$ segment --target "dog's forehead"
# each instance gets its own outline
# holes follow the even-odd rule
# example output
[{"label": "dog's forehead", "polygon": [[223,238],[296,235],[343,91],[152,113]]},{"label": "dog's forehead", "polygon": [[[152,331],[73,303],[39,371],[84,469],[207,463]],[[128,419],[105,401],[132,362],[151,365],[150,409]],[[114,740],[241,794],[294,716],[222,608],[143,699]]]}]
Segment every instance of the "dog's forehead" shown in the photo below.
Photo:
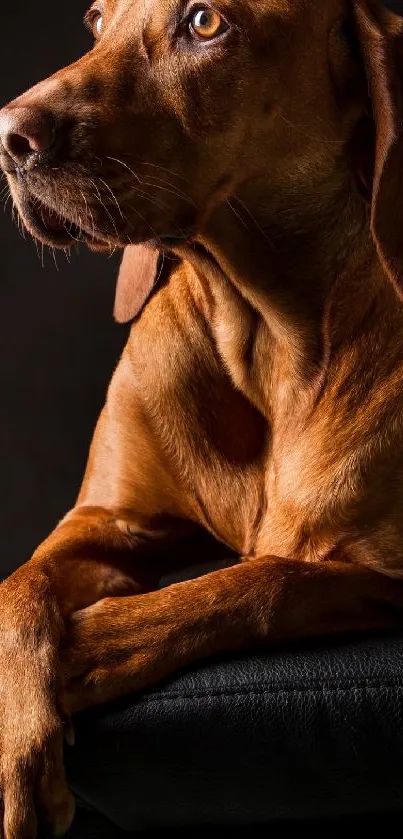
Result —
[{"label": "dog's forehead", "polygon": [[[311,0],[307,4],[307,0],[215,0],[213,5],[217,10],[240,19],[244,12],[256,18],[265,18],[271,15],[286,18],[294,15],[298,9],[309,10],[312,5],[316,5],[316,0]],[[136,0],[106,0],[105,4],[110,15],[124,13],[129,14],[134,20],[146,22],[151,19],[164,21],[181,11],[185,11],[188,4],[180,0]]]},{"label": "dog's forehead", "polygon": [[[337,17],[341,7],[355,0],[213,0],[211,5],[241,32],[245,35],[252,47],[257,41],[259,51],[263,40],[268,36],[283,40],[290,36],[292,41],[298,40],[322,38],[330,27],[331,19]],[[121,42],[124,32],[126,45],[146,38],[148,44],[163,44],[164,33],[171,33],[179,20],[192,10],[201,7],[190,0],[103,0],[107,26],[105,30],[105,44],[111,39],[116,39]]]}]

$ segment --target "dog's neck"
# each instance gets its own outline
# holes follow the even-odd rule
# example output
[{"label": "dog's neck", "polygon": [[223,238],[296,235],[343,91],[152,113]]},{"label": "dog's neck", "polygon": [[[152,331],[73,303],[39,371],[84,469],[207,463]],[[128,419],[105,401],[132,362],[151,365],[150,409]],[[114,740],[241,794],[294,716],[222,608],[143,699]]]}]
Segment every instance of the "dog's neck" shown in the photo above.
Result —
[{"label": "dog's neck", "polygon": [[295,322],[298,329],[309,324],[317,324],[341,275],[353,274],[365,264],[372,275],[372,263],[375,259],[375,251],[369,229],[369,210],[360,199],[341,190],[320,206],[319,202],[303,193],[293,198],[292,193],[283,204],[262,187],[260,191],[254,189],[252,198],[248,191],[242,192],[220,205],[210,217],[201,240],[206,248],[214,257],[227,277],[262,314],[273,322],[275,316],[285,321],[289,330]]},{"label": "dog's neck", "polygon": [[[359,197],[341,194],[339,199],[318,211],[317,205],[307,214],[307,201],[301,201],[301,213],[297,206],[291,210],[270,212],[274,203],[268,198],[255,204],[247,203],[244,197],[233,198],[214,212],[199,243],[203,247],[191,257],[195,267],[202,273],[214,296],[220,283],[233,288],[242,306],[246,305],[254,312],[256,324],[264,322],[271,337],[269,349],[273,357],[281,358],[281,370],[278,375],[289,380],[289,394],[309,393],[309,401],[315,400],[327,376],[329,367],[339,350],[353,344],[367,322],[369,311],[374,319],[384,320],[385,308],[395,310],[392,320],[401,323],[402,308],[390,283],[382,271],[370,232],[369,212]],[[219,316],[224,319],[237,316],[223,305]],[[259,408],[263,408],[261,401],[254,399]],[[228,334],[234,327],[228,321]],[[239,312],[239,319],[244,319],[244,313]]]}]

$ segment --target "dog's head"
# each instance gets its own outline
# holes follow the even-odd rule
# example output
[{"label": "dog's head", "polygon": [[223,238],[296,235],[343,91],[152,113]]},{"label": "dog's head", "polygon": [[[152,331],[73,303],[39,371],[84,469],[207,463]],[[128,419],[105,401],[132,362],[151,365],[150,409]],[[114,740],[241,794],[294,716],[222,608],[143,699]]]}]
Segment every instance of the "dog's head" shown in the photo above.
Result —
[{"label": "dog's head", "polygon": [[196,238],[216,209],[254,183],[280,197],[318,184],[323,193],[338,171],[345,181],[346,166],[351,174],[351,184],[372,206],[372,230],[382,260],[394,280],[403,274],[401,181],[403,176],[401,76],[403,72],[402,25],[375,0],[186,0],[97,0],[85,16],[95,40],[93,51],[17,99],[0,113],[0,163],[7,174],[14,200],[29,231],[47,244],[66,248],[78,238],[94,248],[129,247],[123,264],[133,279],[132,304],[123,313],[129,317],[141,304],[153,283],[157,252]]}]

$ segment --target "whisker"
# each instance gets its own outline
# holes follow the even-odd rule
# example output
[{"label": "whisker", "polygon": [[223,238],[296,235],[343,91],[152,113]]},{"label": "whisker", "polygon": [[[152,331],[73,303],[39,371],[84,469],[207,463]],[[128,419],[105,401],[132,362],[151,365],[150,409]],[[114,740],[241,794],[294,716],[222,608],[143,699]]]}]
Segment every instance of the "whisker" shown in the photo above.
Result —
[{"label": "whisker", "polygon": [[125,163],[121,160],[113,157],[107,156],[106,160],[107,159],[117,163],[121,165],[128,170],[139,183],[141,183],[141,181],[138,175]]},{"label": "whisker", "polygon": [[[185,231],[176,223],[172,217],[168,212],[166,206],[157,201],[154,196],[150,196],[147,192],[141,191],[137,189],[136,194],[141,198],[145,199],[158,209],[162,210],[165,214],[170,223],[174,225],[175,228],[181,236],[185,237]],[[134,209],[131,204],[129,206],[130,209]]]},{"label": "whisker", "polygon": [[26,236],[25,233],[25,227],[23,227],[21,219],[17,208],[14,202],[13,201],[12,214],[12,218],[13,222],[16,226],[21,237],[25,240]]},{"label": "whisker", "polygon": [[162,253],[162,257],[160,269],[157,277],[154,283],[154,286],[157,286],[162,274],[166,256],[164,252]]},{"label": "whisker", "polygon": [[121,216],[121,218],[123,218],[123,214],[121,208],[117,199],[113,191],[109,185],[103,179],[98,176],[97,175],[98,180],[102,183],[109,192],[111,195],[116,205]]},{"label": "whisker", "polygon": [[238,202],[244,210],[249,216],[257,229],[270,246],[272,249],[274,244],[266,232],[261,226],[257,220],[246,205],[238,196],[234,196],[234,200]]},{"label": "whisker", "polygon": [[302,128],[296,125],[281,113],[277,114],[281,120],[289,127],[296,131],[300,134],[308,139],[319,142],[325,144],[340,146],[344,144],[344,140],[336,140],[323,138],[318,136],[312,135],[308,133]]},{"label": "whisker", "polygon": [[[183,200],[196,207],[196,203],[188,196],[182,191],[170,185],[168,186],[166,182],[161,179],[149,175],[149,181],[144,180],[142,183],[143,186],[149,186],[154,187],[163,191],[171,194]],[[153,182],[157,181],[157,183]]]},{"label": "whisker", "polygon": [[59,272],[59,267],[57,261],[55,252],[55,248],[53,247],[51,248],[54,262],[57,272]]},{"label": "whisker", "polygon": [[[39,244],[36,238],[30,234],[35,246],[36,252],[38,257],[38,261],[40,261]],[[42,263],[42,267],[43,269],[43,265]]]},{"label": "whisker", "polygon": [[119,238],[117,229],[113,218],[102,199],[101,195],[97,186],[93,180],[87,176],[88,181],[91,183],[95,190],[99,201],[101,205],[107,214],[112,223],[117,238]]},{"label": "whisker", "polygon": [[[159,188],[165,191],[170,192],[180,198],[182,198],[196,207],[195,203],[185,192],[174,186],[172,189],[172,184],[165,180],[156,176],[150,175],[149,178],[163,185],[158,187]],[[153,182],[148,183],[141,180],[139,176],[135,173],[133,169],[120,159],[108,156],[107,159],[119,164],[129,171],[137,182],[142,185],[155,186]],[[168,170],[164,170],[172,175],[173,173]],[[139,164],[151,166],[155,164],[145,164]],[[163,170],[163,168],[158,166],[157,168]]]},{"label": "whisker", "polygon": [[154,238],[159,239],[158,235],[154,229],[151,225],[139,211],[134,207],[129,205],[129,209],[133,210],[137,216],[139,218],[148,226]]},{"label": "whisker", "polygon": [[[157,169],[168,174],[173,177],[175,177],[187,183],[187,184],[191,184],[191,180],[184,176],[170,169],[154,163],[148,162],[142,162],[136,160],[136,165],[140,166],[144,166]],[[127,155],[132,159],[134,159],[134,155]]]},{"label": "whisker", "polygon": [[229,199],[227,199],[226,202],[229,207],[233,213],[247,231],[250,232],[250,229],[243,218],[241,216],[236,210],[231,203]]},{"label": "whisker", "polygon": [[82,196],[85,204],[85,207],[86,213],[90,218],[92,225],[92,236],[95,240],[95,226],[94,217],[91,209],[89,208],[87,200],[83,191],[81,189],[80,191]]}]

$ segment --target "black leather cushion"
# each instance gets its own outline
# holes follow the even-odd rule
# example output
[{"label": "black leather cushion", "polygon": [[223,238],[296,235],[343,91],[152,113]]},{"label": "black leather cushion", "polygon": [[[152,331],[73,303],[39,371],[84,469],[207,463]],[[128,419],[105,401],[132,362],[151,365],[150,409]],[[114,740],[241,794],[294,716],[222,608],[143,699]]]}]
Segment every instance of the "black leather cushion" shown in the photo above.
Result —
[{"label": "black leather cushion", "polygon": [[332,645],[282,652],[268,652],[207,664],[175,678],[156,690],[137,698],[128,698],[111,707],[85,713],[77,718],[77,744],[66,752],[70,782],[80,798],[119,827],[133,831],[150,828],[204,825],[260,824],[293,819],[313,819],[398,811],[403,809],[403,637],[385,637],[374,639],[365,638]]}]

